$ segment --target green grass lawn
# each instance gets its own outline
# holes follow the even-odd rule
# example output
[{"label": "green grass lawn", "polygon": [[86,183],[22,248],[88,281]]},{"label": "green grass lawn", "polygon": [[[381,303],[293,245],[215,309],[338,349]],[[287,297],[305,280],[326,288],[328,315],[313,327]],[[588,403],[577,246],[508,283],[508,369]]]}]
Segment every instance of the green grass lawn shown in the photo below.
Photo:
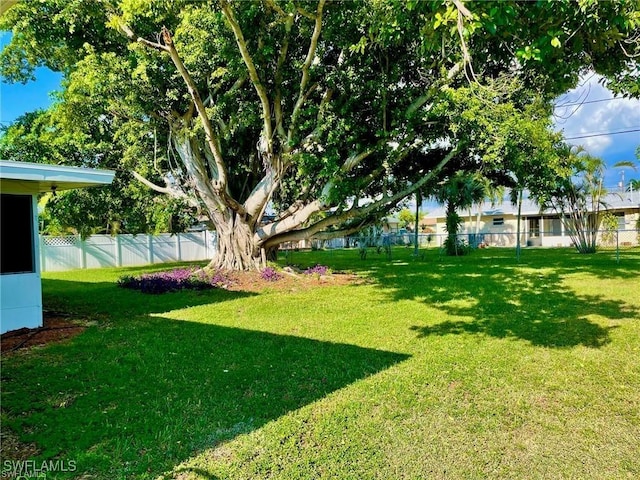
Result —
[{"label": "green grass lawn", "polygon": [[88,319],[91,326],[75,339],[2,359],[2,425],[39,449],[37,460],[56,459],[75,462],[76,472],[48,474],[47,479],[76,477],[96,479],[163,478],[198,479],[301,478],[406,479],[427,478],[515,478],[640,479],[640,250],[622,251],[619,264],[610,251],[586,257],[569,250],[526,250],[519,265],[511,249],[480,250],[465,258],[446,258],[431,249],[418,261],[404,248],[394,251],[392,262],[376,253],[361,261],[356,250],[294,253],[291,261],[307,267],[319,262],[338,270],[350,270],[368,280],[357,284],[278,292],[272,287],[259,294],[222,291],[184,292],[152,296],[118,288],[114,283],[120,275],[161,269],[167,266],[46,273],[43,282],[45,308],[70,312]]}]

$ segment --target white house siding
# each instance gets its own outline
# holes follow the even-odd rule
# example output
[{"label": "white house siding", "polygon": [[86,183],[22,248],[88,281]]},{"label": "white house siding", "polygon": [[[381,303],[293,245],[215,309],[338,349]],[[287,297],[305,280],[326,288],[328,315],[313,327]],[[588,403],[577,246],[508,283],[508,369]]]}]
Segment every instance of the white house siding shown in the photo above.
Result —
[{"label": "white house siding", "polygon": [[[31,197],[31,219],[30,226],[32,241],[30,245],[24,245],[22,237],[11,236],[12,231],[3,228],[2,235],[10,243],[3,243],[5,248],[13,250],[8,255],[17,255],[12,258],[23,259],[30,246],[33,257],[28,268],[12,270],[16,266],[3,269],[0,273],[0,333],[19,328],[34,328],[42,325],[42,301],[40,275],[42,258],[39,254],[39,245],[36,195],[41,192],[60,191],[75,188],[82,188],[97,185],[106,185],[111,183],[115,174],[113,171],[80,168],[0,160],[0,190],[3,195],[22,195]],[[3,223],[7,217],[12,223],[28,213],[9,210],[3,213]],[[11,218],[11,214],[19,216]]]},{"label": "white house siding", "polygon": [[[42,297],[39,259],[37,253],[39,248],[37,231],[33,228],[34,272],[0,274],[0,333],[20,328],[35,328],[42,325]],[[37,196],[32,194],[32,219],[33,225],[37,225]],[[6,191],[2,193],[11,193]]]}]

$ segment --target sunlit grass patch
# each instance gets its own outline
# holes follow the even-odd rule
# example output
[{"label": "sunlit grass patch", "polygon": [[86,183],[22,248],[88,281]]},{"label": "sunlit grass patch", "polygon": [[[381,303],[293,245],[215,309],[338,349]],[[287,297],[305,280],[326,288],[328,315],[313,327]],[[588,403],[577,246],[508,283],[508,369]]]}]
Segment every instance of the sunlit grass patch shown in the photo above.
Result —
[{"label": "sunlit grass patch", "polygon": [[610,253],[584,257],[567,250],[526,250],[518,265],[511,250],[487,250],[451,260],[428,250],[423,258],[414,258],[409,249],[396,249],[390,262],[382,256],[360,260],[356,250],[295,253],[289,257],[302,270],[325,264],[334,271],[351,271],[367,281],[296,290],[174,292],[156,297],[117,288],[116,281],[121,275],[167,270],[163,267],[45,273],[44,304],[58,310],[77,312],[94,319],[94,324],[74,340],[2,360],[2,428],[15,433],[24,444],[37,446],[36,459],[74,459],[79,471],[56,474],[55,479],[83,475],[101,478],[477,478],[637,478],[640,474],[637,446],[640,438],[640,255],[628,253],[618,265]]}]

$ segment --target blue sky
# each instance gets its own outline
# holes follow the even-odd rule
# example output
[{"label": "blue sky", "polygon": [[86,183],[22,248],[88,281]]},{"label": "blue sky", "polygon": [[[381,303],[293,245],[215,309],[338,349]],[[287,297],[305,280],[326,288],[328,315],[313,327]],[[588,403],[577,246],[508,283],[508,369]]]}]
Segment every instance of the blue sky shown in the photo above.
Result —
[{"label": "blue sky", "polygon": [[[568,143],[583,146],[589,154],[603,158],[609,167],[605,177],[606,186],[610,188],[616,186],[621,180],[624,170],[625,182],[632,178],[640,178],[640,163],[635,153],[640,143],[640,100],[616,97],[600,83],[600,76],[590,75],[582,81],[579,86],[556,99],[556,108],[554,114],[554,122],[556,130],[563,131]],[[611,168],[618,161],[635,161],[638,170]],[[610,132],[625,132],[627,133],[610,134]]]},{"label": "blue sky", "polygon": [[[563,131],[569,143],[583,146],[591,155],[602,157],[610,168],[618,161],[635,161],[638,166],[637,170],[608,168],[605,179],[606,186],[610,188],[615,187],[624,175],[627,182],[630,178],[640,178],[640,164],[635,153],[640,143],[640,100],[614,98],[613,94],[598,82],[599,76],[592,75],[587,78],[575,89],[558,98],[554,119],[555,129]],[[40,108],[47,108],[53,100],[52,93],[60,89],[61,75],[40,67],[36,72],[36,81],[20,84],[9,84],[0,81],[0,124],[6,126],[24,113]],[[0,49],[8,40],[8,35],[1,35],[0,40]],[[617,134],[610,132],[627,132]]]},{"label": "blue sky", "polygon": [[[51,104],[52,100],[51,93],[60,89],[60,84],[62,79],[62,75],[51,71],[45,68],[38,68],[36,71],[36,81],[23,84],[8,84],[1,78],[0,85],[0,125],[5,126],[13,122],[16,118],[25,113],[41,108],[46,108]],[[11,36],[11,32],[0,32],[0,51],[10,42]]]},{"label": "blue sky", "polygon": [[3,81],[0,85],[0,120],[3,126],[13,122],[16,118],[25,113],[41,108],[45,109],[51,104],[52,100],[51,93],[60,89],[60,83],[63,75],[52,72],[45,68],[37,68],[36,73],[37,81],[24,84],[8,84]]}]

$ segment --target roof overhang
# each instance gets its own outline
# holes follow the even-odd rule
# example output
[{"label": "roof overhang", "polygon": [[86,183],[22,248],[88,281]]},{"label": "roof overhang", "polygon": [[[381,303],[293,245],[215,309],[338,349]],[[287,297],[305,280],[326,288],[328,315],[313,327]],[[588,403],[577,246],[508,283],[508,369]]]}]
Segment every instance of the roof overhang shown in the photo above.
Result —
[{"label": "roof overhang", "polygon": [[109,170],[104,170],[22,162],[0,160],[0,190],[4,192],[30,194],[43,192],[58,191],[111,184],[116,172]]}]

